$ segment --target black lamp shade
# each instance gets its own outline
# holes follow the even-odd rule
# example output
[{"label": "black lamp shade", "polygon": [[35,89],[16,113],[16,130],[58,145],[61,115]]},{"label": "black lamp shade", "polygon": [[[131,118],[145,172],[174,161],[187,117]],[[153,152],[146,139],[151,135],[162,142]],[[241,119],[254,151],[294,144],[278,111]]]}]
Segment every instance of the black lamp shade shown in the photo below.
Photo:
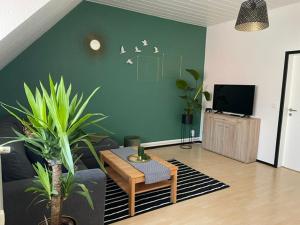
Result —
[{"label": "black lamp shade", "polygon": [[266,1],[262,0],[249,0],[242,3],[236,23],[235,28],[236,30],[241,31],[257,31],[265,29],[269,27],[269,24]]}]

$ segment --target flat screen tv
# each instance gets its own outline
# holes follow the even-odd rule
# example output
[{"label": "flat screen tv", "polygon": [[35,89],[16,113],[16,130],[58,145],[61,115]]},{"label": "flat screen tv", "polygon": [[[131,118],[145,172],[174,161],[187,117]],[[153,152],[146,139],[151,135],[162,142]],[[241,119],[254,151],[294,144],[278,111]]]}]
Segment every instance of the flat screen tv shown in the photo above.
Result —
[{"label": "flat screen tv", "polygon": [[249,116],[253,114],[253,106],[255,90],[255,85],[233,85],[219,84],[214,85],[213,105],[213,109],[219,112],[226,112],[246,115]]}]

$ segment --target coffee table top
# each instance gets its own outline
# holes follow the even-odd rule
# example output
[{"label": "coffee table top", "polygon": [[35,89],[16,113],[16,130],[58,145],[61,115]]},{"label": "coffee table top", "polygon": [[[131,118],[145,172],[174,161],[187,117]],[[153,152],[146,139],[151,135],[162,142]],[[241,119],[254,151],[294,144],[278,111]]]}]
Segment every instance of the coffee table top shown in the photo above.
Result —
[{"label": "coffee table top", "polygon": [[[100,155],[103,160],[107,163],[120,175],[124,178],[127,179],[135,179],[137,183],[138,182],[144,182],[145,178],[144,174],[135,168],[129,163],[116,155],[109,150],[104,150],[106,151],[100,151]],[[157,161],[163,165],[170,169],[171,173],[170,175],[173,175],[177,173],[178,167],[168,162],[153,154],[147,153],[151,158],[153,160]]]}]

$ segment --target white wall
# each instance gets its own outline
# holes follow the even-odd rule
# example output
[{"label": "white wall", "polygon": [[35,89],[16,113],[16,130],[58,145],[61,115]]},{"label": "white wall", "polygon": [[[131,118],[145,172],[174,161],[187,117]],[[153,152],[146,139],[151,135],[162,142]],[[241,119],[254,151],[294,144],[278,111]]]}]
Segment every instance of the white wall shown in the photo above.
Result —
[{"label": "white wall", "polygon": [[[206,57],[205,64],[205,87],[212,92],[215,83],[237,84],[253,84],[257,85],[254,113],[255,117],[261,118],[261,126],[259,146],[258,159],[273,164],[274,160],[280,100],[284,63],[285,51],[294,50],[300,50],[300,3],[295,4],[269,11],[270,28],[263,31],[250,33],[236,31],[234,28],[235,21],[232,21],[209,27],[207,31]],[[207,106],[212,105],[209,102]]]}]

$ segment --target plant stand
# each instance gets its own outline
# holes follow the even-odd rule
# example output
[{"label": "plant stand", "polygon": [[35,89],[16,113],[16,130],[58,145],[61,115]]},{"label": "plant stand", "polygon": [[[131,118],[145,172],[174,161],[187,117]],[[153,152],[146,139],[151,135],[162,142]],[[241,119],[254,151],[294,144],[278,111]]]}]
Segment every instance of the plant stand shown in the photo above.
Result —
[{"label": "plant stand", "polygon": [[[192,147],[193,138],[192,138],[191,134],[193,118],[193,115],[188,115],[184,114],[182,115],[181,132],[181,143],[180,148],[185,149],[191,149]],[[185,140],[188,139],[187,141]]]}]

